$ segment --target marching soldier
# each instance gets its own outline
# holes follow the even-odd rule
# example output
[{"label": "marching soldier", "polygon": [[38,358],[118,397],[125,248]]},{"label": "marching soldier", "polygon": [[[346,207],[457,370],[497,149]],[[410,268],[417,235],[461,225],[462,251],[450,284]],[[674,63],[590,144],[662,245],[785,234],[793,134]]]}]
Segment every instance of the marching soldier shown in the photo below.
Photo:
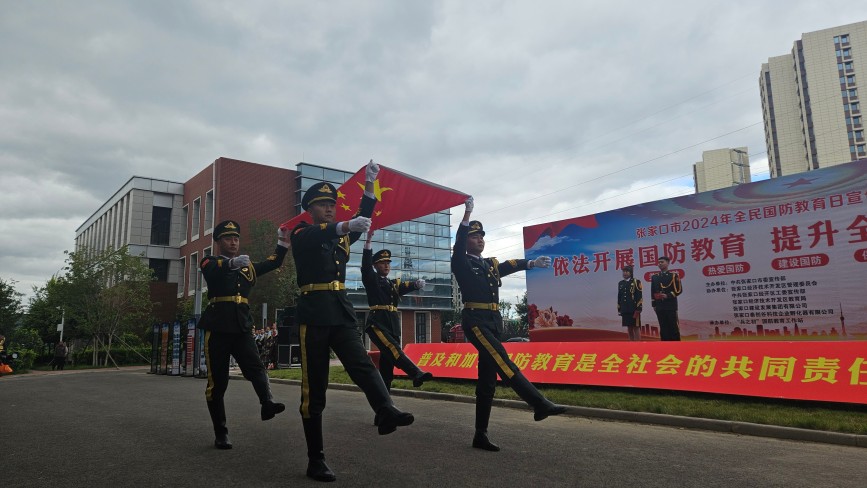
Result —
[{"label": "marching soldier", "polygon": [[485,246],[483,225],[478,221],[468,221],[474,206],[473,198],[469,197],[466,202],[466,210],[457,232],[451,263],[451,269],[456,279],[464,301],[461,324],[465,335],[478,351],[478,380],[476,390],[476,410],[475,433],[471,447],[491,451],[499,451],[500,447],[488,440],[487,431],[498,375],[526,402],[534,408],[534,420],[539,421],[551,416],[566,412],[565,407],[554,404],[544,397],[509,358],[499,339],[503,331],[502,317],[498,309],[501,278],[517,271],[550,267],[550,257],[543,256],[531,261],[522,259],[500,262],[494,258],[481,258]]},{"label": "marching soldier", "polygon": [[681,341],[680,337],[678,313],[678,297],[682,292],[682,285],[678,274],[668,271],[670,257],[662,256],[658,260],[659,273],[653,275],[651,279],[651,286],[652,304],[660,325],[660,336],[662,341]]},{"label": "marching soldier", "polygon": [[252,264],[248,255],[239,255],[240,227],[236,221],[227,220],[217,225],[214,231],[213,237],[221,255],[204,257],[199,265],[208,286],[209,303],[198,324],[199,328],[205,330],[205,355],[207,367],[207,377],[206,398],[215,433],[215,446],[219,449],[231,449],[233,443],[229,440],[223,399],[229,379],[229,360],[232,355],[240,367],[244,377],[252,383],[261,404],[261,420],[268,420],[286,409],[284,405],[273,401],[267,373],[261,361],[252,331],[253,320],[250,312],[248,298],[258,276],[269,272],[281,266],[288,249],[288,229],[278,229],[278,242],[273,254],[264,261]]},{"label": "marching soldier", "polygon": [[292,231],[291,240],[300,292],[296,311],[298,319],[301,351],[302,383],[302,396],[300,409],[308,451],[307,476],[318,481],[334,481],[336,476],[325,463],[322,429],[322,417],[329,374],[329,349],[333,350],[353,380],[364,392],[370,405],[379,418],[378,433],[382,435],[394,432],[398,426],[410,425],[415,418],[410,414],[399,411],[393,404],[388,390],[363,345],[356,324],[356,316],[345,289],[346,265],[349,259],[350,245],[370,228],[372,214],[376,201],[372,190],[380,167],[371,160],[366,169],[366,184],[357,216],[347,221],[334,223],[337,191],[330,183],[316,183],[308,188],[302,200],[302,208],[308,211],[313,221],[313,225],[302,222]]},{"label": "marching soldier", "polygon": [[641,280],[634,279],[633,274],[633,266],[627,265],[622,268],[623,279],[618,284],[618,300],[617,305],[618,313],[622,318],[622,325],[627,328],[628,336],[630,341],[641,341],[640,328],[640,314],[642,310],[643,300],[643,292]]},{"label": "marching soldier", "polygon": [[391,251],[384,249],[372,254],[371,243],[374,232],[369,230],[363,253],[361,265],[362,281],[366,291],[370,312],[367,322],[366,333],[376,345],[380,352],[379,361],[379,370],[386,387],[390,390],[393,378],[393,371],[395,364],[413,380],[413,386],[418,387],[434,377],[431,373],[423,371],[406,356],[401,347],[401,330],[397,307],[401,296],[412,291],[421,290],[426,282],[422,279],[407,283],[399,279],[389,280]]}]

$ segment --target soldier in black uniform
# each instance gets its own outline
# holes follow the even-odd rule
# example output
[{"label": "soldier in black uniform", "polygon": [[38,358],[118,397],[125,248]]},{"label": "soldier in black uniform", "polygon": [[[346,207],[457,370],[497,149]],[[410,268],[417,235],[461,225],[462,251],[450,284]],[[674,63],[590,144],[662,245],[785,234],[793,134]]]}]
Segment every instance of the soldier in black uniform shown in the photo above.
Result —
[{"label": "soldier in black uniform", "polygon": [[283,404],[273,402],[267,373],[260,359],[255,340],[252,334],[252,318],[249,307],[248,298],[257,277],[280,267],[289,247],[287,228],[278,230],[278,242],[274,253],[261,263],[251,263],[248,255],[239,255],[240,227],[236,221],[227,220],[217,225],[214,231],[213,238],[220,250],[220,255],[203,257],[200,264],[201,271],[207,283],[209,303],[198,323],[198,328],[205,330],[205,354],[208,378],[206,390],[206,398],[216,437],[215,446],[219,449],[232,449],[228,434],[223,398],[228,384],[230,355],[235,358],[245,378],[252,383],[261,403],[261,420],[269,420],[286,408]]},{"label": "soldier in black uniform", "polygon": [[457,232],[451,263],[451,269],[458,283],[464,302],[462,313],[462,327],[466,337],[478,351],[478,380],[476,390],[476,409],[475,432],[472,447],[492,451],[500,451],[499,447],[487,438],[487,429],[498,375],[507,384],[526,402],[534,408],[534,419],[538,421],[565,412],[565,407],[554,404],[544,397],[509,358],[499,339],[503,331],[502,317],[498,308],[501,277],[523,270],[550,267],[550,257],[543,256],[531,261],[522,259],[500,262],[494,258],[482,258],[485,231],[479,221],[468,221],[474,206],[472,196],[466,201],[466,211]]},{"label": "soldier in black uniform", "polygon": [[617,305],[618,313],[622,318],[622,325],[627,328],[628,336],[630,341],[641,341],[640,328],[640,314],[642,310],[643,302],[643,290],[641,281],[633,278],[633,266],[627,265],[622,268],[623,279],[618,284],[618,300]]},{"label": "soldier in black uniform", "polygon": [[421,279],[407,283],[399,279],[389,280],[388,275],[390,271],[391,253],[387,248],[372,254],[371,243],[374,232],[369,230],[363,253],[361,267],[362,281],[366,291],[370,312],[367,322],[366,333],[380,351],[379,362],[379,370],[386,387],[390,390],[393,379],[393,371],[395,364],[413,380],[413,386],[418,387],[434,377],[431,373],[422,371],[401,349],[401,330],[397,307],[401,295],[424,288],[425,280]]},{"label": "soldier in black uniform", "polygon": [[298,319],[301,351],[302,383],[301,412],[308,452],[307,476],[319,481],[333,481],[337,478],[324,461],[322,418],[329,373],[329,348],[335,352],[351,378],[364,392],[370,405],[380,419],[378,430],[381,435],[392,433],[397,427],[411,424],[414,419],[411,414],[398,411],[394,406],[386,386],[364,347],[356,323],[356,316],[345,289],[346,264],[349,259],[350,245],[370,228],[372,214],[376,200],[373,193],[375,180],[380,168],[372,160],[367,166],[365,191],[355,218],[348,221],[334,223],[337,192],[333,185],[326,183],[317,183],[308,188],[302,200],[302,206],[311,216],[313,224],[301,223],[292,230],[291,238],[300,292],[296,311]]},{"label": "soldier in black uniform", "polygon": [[670,257],[662,256],[658,260],[659,273],[653,275],[651,279],[651,285],[652,305],[659,321],[661,341],[681,341],[680,337],[678,313],[678,301],[677,296],[681,294],[682,290],[681,282],[677,273],[669,272]]}]

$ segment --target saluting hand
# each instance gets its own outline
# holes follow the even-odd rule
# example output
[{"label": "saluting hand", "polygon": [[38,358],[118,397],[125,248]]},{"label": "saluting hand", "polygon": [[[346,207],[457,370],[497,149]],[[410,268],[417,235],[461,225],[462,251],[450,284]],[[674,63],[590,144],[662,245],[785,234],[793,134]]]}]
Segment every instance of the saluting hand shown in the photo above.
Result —
[{"label": "saluting hand", "polygon": [[365,242],[364,249],[368,250],[372,249],[372,239],[374,232],[373,230],[369,230],[367,234],[367,238]]},{"label": "saluting hand", "polygon": [[248,255],[240,255],[233,258],[229,260],[229,267],[232,269],[236,269],[250,266],[251,261]]},{"label": "saluting hand", "polygon": [[278,237],[278,245],[285,247],[290,247],[289,237],[290,231],[287,227],[280,226],[277,231]]},{"label": "saluting hand", "polygon": [[426,283],[427,282],[423,279],[420,279],[415,281],[415,285],[418,290],[419,290],[423,289]]},{"label": "saluting hand", "polygon": [[369,230],[371,226],[372,222],[370,218],[358,216],[348,221],[348,225],[350,232],[365,232]]},{"label": "saluting hand", "polygon": [[379,164],[375,163],[372,158],[367,165],[365,173],[367,182],[371,182],[375,181],[377,177],[380,170]]},{"label": "saluting hand", "polygon": [[550,267],[551,263],[551,258],[547,256],[541,256],[530,262],[532,263],[532,268],[546,268]]}]

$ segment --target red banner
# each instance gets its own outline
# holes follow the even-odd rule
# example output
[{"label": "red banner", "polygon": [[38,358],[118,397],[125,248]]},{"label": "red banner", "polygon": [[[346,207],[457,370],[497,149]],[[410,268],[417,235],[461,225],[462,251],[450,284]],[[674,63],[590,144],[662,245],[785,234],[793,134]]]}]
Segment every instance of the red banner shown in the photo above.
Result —
[{"label": "red banner", "polygon": [[[374,192],[377,202],[372,219],[372,229],[376,230],[397,223],[421,217],[464,203],[468,195],[380,165],[380,171],[374,185]],[[337,202],[335,222],[350,220],[357,211],[365,185],[365,167],[363,167],[338,188]],[[284,223],[281,227],[293,228],[302,221],[311,222],[308,212],[303,213]]]},{"label": "red banner", "polygon": [[[733,341],[729,342],[683,342],[677,343],[655,342],[580,342],[504,343],[511,359],[529,380],[536,383],[586,385],[677,390],[791,399],[867,404],[867,354],[863,342],[848,341],[832,342],[770,342]],[[431,344],[409,344],[403,350],[421,368],[432,373],[435,377],[477,379],[478,352],[470,343],[435,343]]]}]

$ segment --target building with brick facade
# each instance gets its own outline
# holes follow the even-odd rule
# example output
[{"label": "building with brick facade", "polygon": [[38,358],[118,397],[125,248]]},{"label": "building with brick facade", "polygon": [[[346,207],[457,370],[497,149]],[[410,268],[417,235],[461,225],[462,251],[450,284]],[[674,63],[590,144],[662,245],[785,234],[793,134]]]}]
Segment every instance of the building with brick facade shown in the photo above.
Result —
[{"label": "building with brick facade", "polygon": [[[131,255],[140,255],[155,272],[157,279],[152,288],[156,319],[171,322],[176,315],[178,299],[192,299],[197,289],[205,286],[198,271],[199,260],[212,253],[214,224],[227,219],[238,220],[243,232],[255,220],[280,224],[299,214],[304,190],[315,181],[327,181],[340,185],[354,173],[306,163],[298,163],[295,170],[220,157],[183,183],[134,176],[76,230],[76,249],[83,246],[98,249],[128,245]],[[403,297],[401,315],[404,343],[441,342],[442,312],[452,309],[453,285],[449,271],[450,241],[450,212],[444,211],[382,229],[374,237],[375,250],[387,246],[402,257],[393,263],[391,278],[399,277],[405,280],[423,278],[428,284],[425,289]],[[359,241],[353,247],[346,281],[351,301],[356,309],[359,326],[363,325],[368,311],[359,269],[363,242]]]}]

